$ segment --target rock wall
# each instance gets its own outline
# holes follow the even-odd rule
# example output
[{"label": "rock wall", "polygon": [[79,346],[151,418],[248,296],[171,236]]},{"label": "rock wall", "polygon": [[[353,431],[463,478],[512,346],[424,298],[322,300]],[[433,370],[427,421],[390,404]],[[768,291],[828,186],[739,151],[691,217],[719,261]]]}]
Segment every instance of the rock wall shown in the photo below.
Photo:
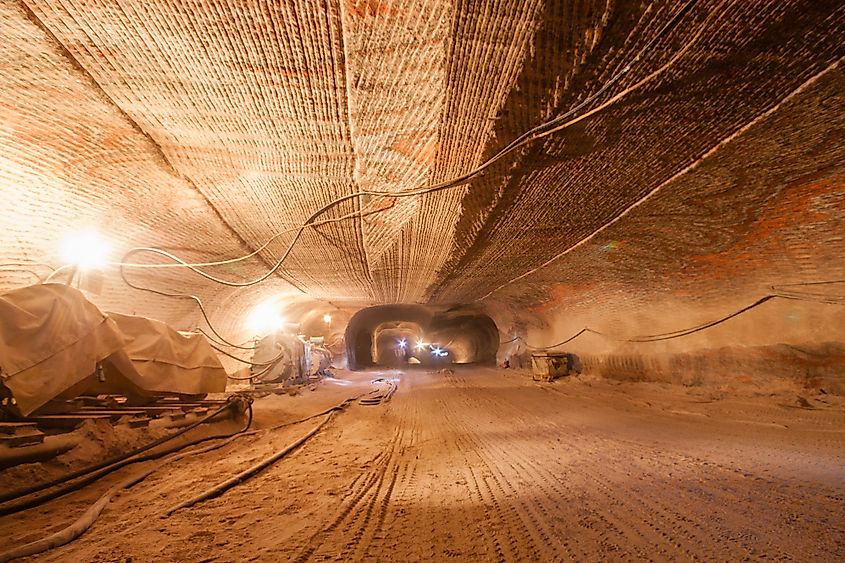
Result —
[{"label": "rock wall", "polygon": [[741,387],[763,393],[780,390],[786,386],[845,396],[845,343],[829,342],[799,346],[784,344],[748,347],[728,347],[665,355],[622,354],[582,355],[583,373],[616,380],[662,382],[690,386],[713,386],[737,389]]}]

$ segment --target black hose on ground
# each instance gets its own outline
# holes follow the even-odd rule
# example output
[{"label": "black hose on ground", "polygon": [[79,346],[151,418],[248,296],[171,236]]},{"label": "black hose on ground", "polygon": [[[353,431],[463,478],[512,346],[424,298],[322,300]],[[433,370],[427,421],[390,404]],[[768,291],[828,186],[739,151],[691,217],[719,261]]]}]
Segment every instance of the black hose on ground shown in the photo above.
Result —
[{"label": "black hose on ground", "polygon": [[211,440],[232,437],[243,434],[249,434],[248,430],[252,424],[253,416],[251,401],[247,401],[248,414],[247,421],[242,429],[234,433],[225,434],[202,437],[183,444],[175,444],[167,449],[135,457],[130,457],[98,470],[93,471],[82,478],[66,485],[34,498],[28,499],[13,505],[0,507],[0,516],[4,516],[17,513],[40,505],[44,503],[81,489],[106,475],[131,464],[157,459],[188,447]]},{"label": "black hose on ground", "polygon": [[[305,435],[276,453],[244,471],[206,491],[172,507],[163,513],[163,517],[168,517],[174,512],[214,498],[254,476],[295,450],[320,431],[333,417],[335,413],[340,411],[353,402],[368,394],[369,393],[350,398],[322,412],[294,422],[286,423],[267,429],[271,430],[303,422],[320,416],[327,415],[325,419]],[[259,433],[265,430],[257,430],[247,434]]]},{"label": "black hose on ground", "polygon": [[[97,500],[86,512],[70,525],[57,532],[39,540],[0,553],[0,563],[5,563],[13,559],[35,555],[43,552],[69,543],[81,535],[93,525],[112,498],[118,491],[129,488],[140,482],[157,470],[168,464],[192,455],[204,453],[225,446],[244,433],[252,423],[252,407],[250,402],[248,421],[244,428],[219,443],[195,450],[174,455],[164,460],[156,466],[140,472],[122,481],[110,489]],[[182,446],[180,449],[207,440],[224,436],[204,438]]]},{"label": "black hose on ground", "polygon": [[[0,563],[5,563],[13,559],[34,555],[69,543],[84,533],[93,525],[112,498],[118,491],[129,488],[140,482],[157,470],[168,464],[190,456],[218,449],[242,437],[301,423],[320,416],[329,415],[323,421],[302,438],[278,453],[236,477],[193,499],[192,504],[217,496],[232,487],[244,481],[300,446],[330,421],[333,415],[366,394],[362,394],[348,399],[326,410],[299,420],[281,424],[267,429],[248,431],[253,419],[252,400],[247,400],[248,420],[244,427],[221,442],[202,448],[168,457],[155,467],[140,472],[130,477],[111,488],[94,503],[81,517],[65,528],[47,537],[4,552],[0,552]],[[212,436],[198,439],[189,443],[164,451],[149,454],[127,461],[133,463],[157,458],[205,441],[219,438],[224,436]],[[189,504],[183,504],[168,511],[168,515],[178,508]],[[75,483],[71,487],[80,488],[85,484]],[[235,402],[233,397],[227,404]]]},{"label": "black hose on ground", "polygon": [[255,430],[244,435],[250,435],[277,429],[302,423],[328,414],[337,411],[343,410],[347,406],[367,394],[362,394],[351,398],[346,399],[337,405],[331,407],[321,412],[298,420],[277,425],[265,429]]},{"label": "black hose on ground", "polygon": [[398,386],[394,381],[383,378],[379,378],[372,381],[373,384],[378,383],[385,383],[387,388],[378,388],[358,398],[360,404],[368,406],[373,406],[380,405],[390,400],[392,396],[398,388]]},{"label": "black hose on ground", "polygon": [[316,434],[333,418],[335,411],[331,411],[325,419],[306,434],[281,450],[244,471],[204,492],[172,507],[165,512],[163,516],[169,516],[174,512],[183,508],[187,508],[199,503],[219,496],[228,490],[249,479],[295,450]]},{"label": "black hose on ground", "polygon": [[72,472],[54,479],[24,488],[0,494],[0,503],[11,501],[78,478],[119,463],[171,440],[187,432],[218,415],[225,410],[234,406],[244,400],[241,396],[236,395],[232,397],[222,406],[213,412],[170,435],[155,440],[141,447],[90,466]]}]

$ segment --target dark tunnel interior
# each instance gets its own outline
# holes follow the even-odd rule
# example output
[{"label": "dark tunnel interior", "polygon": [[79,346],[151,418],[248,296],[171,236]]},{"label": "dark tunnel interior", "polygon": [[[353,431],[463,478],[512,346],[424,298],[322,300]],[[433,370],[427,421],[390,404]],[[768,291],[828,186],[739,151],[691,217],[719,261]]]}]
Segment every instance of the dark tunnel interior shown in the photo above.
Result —
[{"label": "dark tunnel interior", "polygon": [[346,330],[348,368],[357,370],[375,366],[394,367],[419,365],[424,366],[439,366],[453,364],[471,364],[490,365],[495,364],[499,343],[499,332],[494,321],[486,314],[459,307],[441,310],[419,305],[382,305],[362,309],[351,318]]}]

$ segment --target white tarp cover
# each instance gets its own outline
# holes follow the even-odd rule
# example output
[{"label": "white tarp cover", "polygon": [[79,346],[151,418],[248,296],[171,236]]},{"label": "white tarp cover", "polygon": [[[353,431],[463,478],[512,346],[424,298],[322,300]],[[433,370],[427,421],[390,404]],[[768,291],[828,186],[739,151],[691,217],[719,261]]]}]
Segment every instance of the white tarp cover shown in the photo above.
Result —
[{"label": "white tarp cover", "polygon": [[115,324],[78,290],[61,284],[42,284],[13,290],[0,295],[0,373],[4,384],[11,390],[21,414],[28,415],[46,403],[84,380],[95,372],[97,363],[118,350],[124,345],[124,340]]},{"label": "white tarp cover", "polygon": [[137,387],[148,393],[205,394],[225,391],[227,375],[216,353],[202,334],[186,335],[178,332],[165,323],[143,317],[109,313],[109,317],[114,321],[124,336],[126,341],[123,351],[131,361],[131,369],[127,369],[128,364],[120,362],[120,373]]}]

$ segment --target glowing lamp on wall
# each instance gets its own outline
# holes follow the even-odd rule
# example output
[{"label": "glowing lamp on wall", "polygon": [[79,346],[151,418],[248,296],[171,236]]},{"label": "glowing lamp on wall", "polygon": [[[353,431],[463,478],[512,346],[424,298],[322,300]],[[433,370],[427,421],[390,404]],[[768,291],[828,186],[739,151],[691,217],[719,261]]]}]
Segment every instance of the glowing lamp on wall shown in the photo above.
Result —
[{"label": "glowing lamp on wall", "polygon": [[59,276],[66,275],[66,284],[71,285],[78,275],[80,287],[92,293],[99,294],[103,284],[101,269],[108,265],[108,259],[113,246],[95,230],[86,230],[66,235],[60,243],[59,251],[63,265],[48,276],[44,283],[49,283]]},{"label": "glowing lamp on wall", "polygon": [[65,265],[73,266],[84,272],[105,267],[108,262],[108,258],[111,252],[111,244],[106,240],[94,229],[71,234],[65,237],[61,244],[61,258]]},{"label": "glowing lamp on wall", "polygon": [[250,313],[246,320],[247,327],[256,334],[265,334],[279,331],[284,327],[285,321],[280,312],[277,304],[272,301],[268,301],[260,304]]},{"label": "glowing lamp on wall", "polygon": [[324,314],[323,317],[323,321],[326,325],[330,325],[332,321],[332,316],[329,314]]}]

